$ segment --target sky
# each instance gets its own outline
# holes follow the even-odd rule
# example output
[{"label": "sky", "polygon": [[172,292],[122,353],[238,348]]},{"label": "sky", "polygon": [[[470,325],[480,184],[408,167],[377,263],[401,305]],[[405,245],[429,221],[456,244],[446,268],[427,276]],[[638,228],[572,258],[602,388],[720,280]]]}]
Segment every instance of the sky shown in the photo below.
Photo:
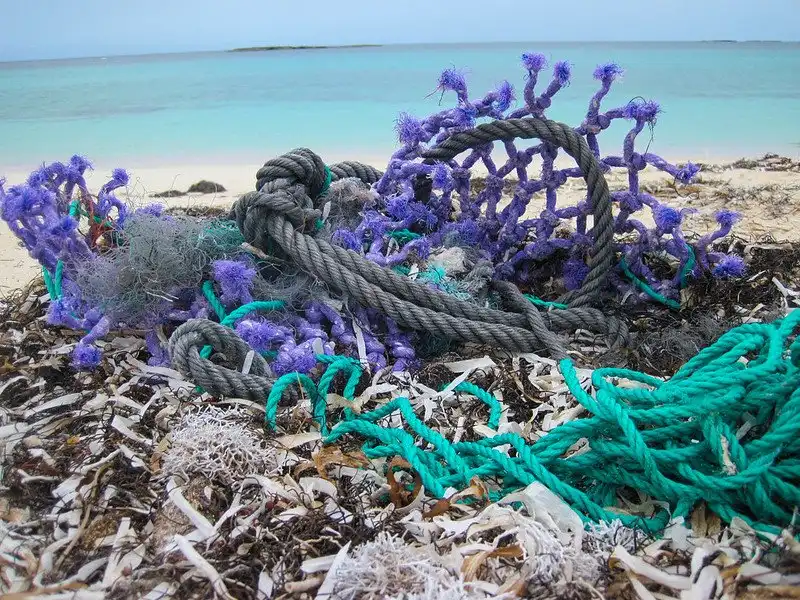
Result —
[{"label": "sky", "polygon": [[717,39],[800,41],[800,0],[555,0],[547,3],[542,0],[299,0],[0,0],[4,6],[0,42],[0,61],[214,50],[256,45],[317,45],[526,41],[686,41]]}]

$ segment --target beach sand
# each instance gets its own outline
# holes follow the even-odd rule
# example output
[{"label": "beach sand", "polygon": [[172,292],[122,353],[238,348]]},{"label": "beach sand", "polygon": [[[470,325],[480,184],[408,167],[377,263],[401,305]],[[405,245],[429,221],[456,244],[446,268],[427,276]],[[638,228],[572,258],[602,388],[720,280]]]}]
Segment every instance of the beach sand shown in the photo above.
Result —
[{"label": "beach sand", "polygon": [[[699,211],[687,220],[683,230],[701,234],[714,227],[713,213],[722,207],[741,211],[743,218],[734,231],[740,238],[759,239],[770,235],[776,241],[800,241],[800,162],[790,162],[779,165],[776,159],[759,159],[749,168],[737,168],[724,161],[709,161],[695,185],[674,187],[670,176],[651,167],[640,173],[642,188],[673,207],[689,207]],[[228,207],[241,195],[253,189],[259,164],[197,164],[190,165],[146,166],[129,168],[130,184],[119,196],[135,206],[156,202],[172,207]],[[0,295],[26,285],[39,271],[39,267],[3,222],[0,226]],[[190,185],[202,179],[213,181],[224,186],[227,191],[214,194],[193,194],[181,197],[161,199],[151,198],[152,194],[172,189],[185,191]],[[559,203],[573,204],[585,194],[585,185],[582,180],[572,179],[559,190]],[[94,191],[107,180],[114,165],[97,164],[87,177],[89,188]],[[627,173],[616,168],[607,178],[611,190],[626,188]],[[29,171],[14,170],[3,174],[9,186],[23,182]],[[543,194],[538,194],[529,205],[529,215],[538,212],[544,203]],[[386,160],[362,156],[362,161],[385,169]],[[643,211],[642,221],[649,224],[653,221],[648,211]],[[345,157],[330,157],[340,161]]]}]

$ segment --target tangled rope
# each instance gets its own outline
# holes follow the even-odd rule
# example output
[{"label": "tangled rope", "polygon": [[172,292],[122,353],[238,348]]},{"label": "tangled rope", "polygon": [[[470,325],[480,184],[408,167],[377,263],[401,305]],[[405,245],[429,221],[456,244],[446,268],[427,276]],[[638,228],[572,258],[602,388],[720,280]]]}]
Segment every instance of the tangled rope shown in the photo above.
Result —
[{"label": "tangled rope", "polygon": [[[530,445],[518,434],[505,433],[475,442],[451,442],[419,420],[407,398],[399,398],[373,411],[341,422],[324,442],[332,443],[351,433],[368,439],[362,450],[371,458],[400,456],[408,462],[430,494],[444,498],[447,488],[464,489],[476,477],[497,482],[495,498],[535,481],[543,483],[587,519],[609,521],[618,518],[630,525],[660,532],[671,518],[687,515],[702,500],[727,523],[737,516],[766,530],[777,531],[789,525],[800,502],[800,330],[800,310],[773,324],[747,324],[731,330],[688,362],[667,382],[637,372],[620,369],[597,369],[592,376],[595,398],[583,390],[570,360],[561,360],[560,367],[571,392],[591,416],[565,423]],[[655,502],[667,503],[670,509],[644,519],[613,508],[633,490],[647,495]],[[399,410],[406,429],[380,426],[380,421]],[[614,386],[613,380],[636,382],[644,387]]]},{"label": "tangled rope", "polygon": [[289,260],[339,293],[352,298],[362,306],[378,309],[402,326],[446,338],[501,347],[514,351],[547,351],[560,360],[567,352],[553,331],[572,331],[583,328],[608,334],[614,344],[624,343],[627,333],[622,323],[586,306],[596,298],[613,261],[613,226],[608,187],[596,159],[583,138],[567,126],[541,118],[526,118],[485,124],[453,136],[425,155],[428,160],[447,159],[472,146],[515,137],[537,137],[562,147],[575,158],[585,175],[595,216],[594,246],[591,255],[590,273],[579,290],[561,299],[569,307],[544,314],[523,297],[515,286],[496,282],[492,283],[514,312],[491,309],[460,300],[392,272],[347,249],[336,246],[313,236],[320,223],[326,181],[346,176],[358,177],[366,183],[375,183],[381,173],[360,163],[340,163],[327,170],[321,159],[310,150],[300,149],[266,163],[257,174],[258,191],[246,194],[235,203],[230,215],[237,223],[247,242],[262,250]]},{"label": "tangled rope", "polygon": [[[537,480],[545,484],[588,520],[615,519],[654,531],[662,529],[671,517],[686,516],[701,499],[727,522],[736,517],[786,526],[800,502],[800,439],[796,434],[800,412],[800,311],[774,324],[748,324],[728,332],[717,343],[699,353],[666,382],[626,369],[599,369],[593,373],[594,398],[583,390],[557,332],[584,328],[609,334],[617,344],[626,339],[625,327],[588,305],[595,301],[614,262],[611,208],[606,180],[587,143],[569,127],[538,117],[491,122],[452,136],[423,155],[427,161],[447,161],[464,150],[499,140],[536,137],[564,148],[577,162],[587,181],[594,224],[588,274],[580,288],[550,303],[530,300],[509,282],[495,281],[491,284],[509,310],[498,310],[466,302],[399,275],[355,253],[315,237],[325,211],[325,193],[332,180],[354,176],[369,184],[379,180],[380,172],[354,162],[327,167],[315,153],[303,148],[266,163],[257,176],[257,190],[237,200],[231,212],[247,243],[295,265],[361,306],[378,309],[399,325],[447,338],[502,347],[514,351],[547,351],[556,359],[572,394],[592,416],[568,422],[531,444],[517,434],[501,433],[482,441],[453,443],[420,421],[407,398],[399,398],[358,417],[349,410],[325,441],[331,443],[350,433],[368,438],[363,451],[371,458],[399,456],[406,460],[431,495],[444,498],[449,488],[463,489],[476,477],[495,482],[492,493],[495,498]],[[296,385],[302,386],[311,401],[313,417],[327,435],[326,393],[338,372],[348,375],[345,397],[352,399],[361,371],[356,360],[320,355],[318,360],[329,365],[317,386],[308,376],[292,372],[274,380],[267,362],[225,326],[200,319],[180,325],[169,342],[174,367],[213,394],[266,401],[266,422],[274,428],[279,399]],[[634,516],[614,507],[633,489],[669,507],[648,518]],[[485,391],[463,383],[460,389],[481,399],[490,409],[490,427],[498,428],[501,405]],[[405,428],[380,426],[381,420],[399,410]],[[426,181],[421,179],[417,191],[425,197]],[[614,379],[630,380],[634,385],[614,385]],[[222,360],[209,361],[211,346]],[[218,362],[236,365],[235,371]]]},{"label": "tangled rope", "polygon": [[557,302],[569,304],[572,309],[590,304],[596,299],[614,262],[613,239],[614,227],[608,186],[599,164],[584,138],[569,126],[543,118],[516,118],[518,119],[497,120],[454,135],[422,155],[428,160],[448,161],[464,151],[496,141],[509,141],[517,138],[522,139],[538,138],[564,149],[577,163],[587,184],[590,205],[594,219],[593,237],[594,241],[588,261],[589,271],[580,288],[561,297]]},{"label": "tangled rope", "polygon": [[[515,433],[503,433],[475,442],[452,442],[420,421],[407,398],[397,398],[373,411],[356,416],[350,409],[324,442],[332,444],[348,434],[368,438],[362,449],[369,458],[401,456],[419,476],[429,495],[445,498],[448,488],[464,489],[477,477],[491,483],[493,500],[538,480],[557,494],[587,520],[618,520],[654,532],[662,530],[671,518],[687,516],[700,500],[727,522],[738,516],[764,530],[777,531],[790,523],[800,496],[800,310],[783,319],[771,324],[749,324],[730,330],[714,344],[700,352],[667,381],[625,369],[597,369],[592,375],[595,397],[584,391],[569,358],[558,364],[571,393],[592,416],[565,423],[531,444]],[[266,422],[273,429],[279,398],[292,386],[301,385],[311,400],[313,414],[324,436],[327,432],[326,399],[331,380],[341,371],[349,376],[345,396],[351,400],[361,371],[353,360],[331,358],[318,387],[306,376],[288,373],[276,382],[262,376],[262,362],[254,360],[255,374],[247,375],[199,357],[199,348],[209,343],[228,357],[242,361],[248,345],[220,324],[201,320],[182,325],[174,334],[170,344],[180,370],[205,387],[232,390],[228,395],[266,402]],[[614,507],[634,489],[670,507],[649,518],[634,516]],[[455,390],[475,396],[489,408],[489,428],[499,428],[502,406],[494,396],[465,381]],[[380,425],[382,420],[399,411],[404,427]]]}]

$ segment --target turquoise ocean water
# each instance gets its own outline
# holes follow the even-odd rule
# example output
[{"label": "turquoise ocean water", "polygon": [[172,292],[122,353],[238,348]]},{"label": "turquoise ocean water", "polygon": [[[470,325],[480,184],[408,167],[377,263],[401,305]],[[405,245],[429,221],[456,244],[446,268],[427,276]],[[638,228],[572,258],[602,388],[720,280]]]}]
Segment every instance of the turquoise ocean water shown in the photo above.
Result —
[{"label": "turquoise ocean water", "polygon": [[[750,156],[772,151],[796,156],[800,153],[800,44],[760,43],[691,43],[565,44],[508,43],[504,44],[411,46],[246,53],[204,53],[7,63],[0,63],[0,170],[30,166],[80,153],[94,159],[116,159],[120,165],[201,161],[259,161],[298,146],[354,157],[387,157],[395,146],[394,121],[402,110],[422,117],[439,109],[440,94],[434,92],[440,71],[450,67],[464,69],[473,98],[481,95],[506,78],[521,92],[525,79],[519,56],[526,51],[543,52],[551,61],[568,60],[573,64],[573,84],[558,94],[547,116],[577,126],[597,85],[591,74],[597,64],[614,60],[625,69],[624,79],[615,85],[604,107],[619,106],[638,96],[659,101],[663,109],[649,149],[666,155],[692,158]],[[619,124],[604,134],[603,153],[619,153],[626,126]],[[441,100],[443,106],[453,106],[453,94]]]}]

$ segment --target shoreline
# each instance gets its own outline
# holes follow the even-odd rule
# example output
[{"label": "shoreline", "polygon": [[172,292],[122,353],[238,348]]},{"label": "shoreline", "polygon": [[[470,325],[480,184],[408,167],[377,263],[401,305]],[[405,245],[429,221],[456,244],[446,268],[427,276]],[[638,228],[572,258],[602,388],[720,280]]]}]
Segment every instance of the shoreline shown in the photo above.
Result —
[{"label": "shoreline", "polygon": [[[114,168],[119,168],[148,175],[167,170],[174,173],[195,173],[200,169],[211,172],[206,179],[212,178],[217,170],[223,175],[236,171],[251,169],[254,178],[256,170],[267,161],[293,149],[287,147],[276,151],[266,150],[262,153],[245,152],[235,153],[170,156],[145,155],[126,157],[104,157],[97,160],[90,155],[85,155],[92,163],[94,168],[90,176],[108,176]],[[800,146],[794,151],[784,148],[753,153],[728,153],[708,151],[694,151],[654,152],[670,163],[681,165],[690,162],[701,165],[718,167],[731,165],[739,161],[752,161],[759,160],[768,155],[776,155],[800,162]],[[328,164],[346,161],[357,161],[385,171],[392,154],[398,147],[385,151],[379,149],[359,151],[337,149],[312,149]],[[68,160],[70,156],[55,156],[43,161],[0,162],[0,179],[5,179],[8,186],[22,183],[29,173],[45,163]],[[561,150],[556,164],[560,168],[575,167],[574,160]],[[498,146],[497,155],[493,155],[494,159],[502,158],[504,163],[506,157]],[[160,184],[164,180],[159,177],[156,181]]]},{"label": "shoreline", "polygon": [[[227,190],[223,195],[242,194],[252,190],[257,170],[268,160],[281,155],[265,153],[263,160],[256,159],[252,156],[237,155],[193,157],[166,163],[154,157],[140,157],[125,161],[103,159],[93,162],[93,169],[87,172],[86,177],[90,190],[103,184],[110,176],[113,169],[123,167],[130,175],[129,193],[143,193],[147,195],[172,189],[186,189],[191,184],[203,179],[221,183]],[[770,153],[747,156],[719,154],[687,158],[676,155],[663,155],[669,163],[681,165],[690,162],[701,165],[706,172],[724,169],[737,169],[737,163],[756,163],[766,156],[780,156],[800,163],[800,151],[797,156],[778,153]],[[357,161],[384,171],[391,155],[380,155],[375,152],[351,152],[331,151],[318,153],[328,165],[344,161]],[[0,166],[0,180],[5,180],[6,187],[23,183],[31,172],[43,164],[39,162],[26,165]],[[573,159],[562,152],[556,162],[558,168],[568,168],[576,166]],[[641,172],[646,177],[652,174],[667,175],[651,166]],[[479,175],[485,172],[484,168],[480,165],[472,168]],[[536,172],[536,167],[530,166],[531,172]],[[614,168],[613,173],[621,172],[619,168]],[[62,162],[70,157],[61,157]]]}]

